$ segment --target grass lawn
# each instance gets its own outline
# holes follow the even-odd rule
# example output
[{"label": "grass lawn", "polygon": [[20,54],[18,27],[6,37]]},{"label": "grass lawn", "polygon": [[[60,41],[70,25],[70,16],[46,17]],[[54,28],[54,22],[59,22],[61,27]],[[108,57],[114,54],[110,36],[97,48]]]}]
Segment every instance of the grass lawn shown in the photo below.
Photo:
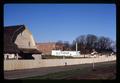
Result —
[{"label": "grass lawn", "polygon": [[67,71],[63,71],[55,73],[51,73],[46,75],[40,76],[31,77],[25,78],[23,79],[48,79],[46,80],[51,79],[63,79],[67,80],[72,79],[79,79],[77,80],[82,79],[115,79],[116,77],[115,72],[116,74],[116,64],[114,60],[114,62],[112,61],[110,62],[96,63],[95,66],[95,71],[93,71],[91,65],[86,66],[82,66],[78,69],[72,69]]}]

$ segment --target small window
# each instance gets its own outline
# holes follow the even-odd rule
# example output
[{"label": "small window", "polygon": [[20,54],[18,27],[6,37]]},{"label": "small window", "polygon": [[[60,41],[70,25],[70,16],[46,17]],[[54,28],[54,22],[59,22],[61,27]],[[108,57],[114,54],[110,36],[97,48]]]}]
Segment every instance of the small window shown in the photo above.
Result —
[{"label": "small window", "polygon": [[28,43],[28,44],[30,48],[30,40]]}]

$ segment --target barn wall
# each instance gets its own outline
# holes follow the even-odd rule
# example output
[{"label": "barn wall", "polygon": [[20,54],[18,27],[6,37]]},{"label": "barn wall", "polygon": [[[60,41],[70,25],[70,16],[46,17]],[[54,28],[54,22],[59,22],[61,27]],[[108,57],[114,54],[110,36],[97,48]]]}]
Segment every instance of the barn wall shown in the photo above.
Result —
[{"label": "barn wall", "polygon": [[36,48],[35,42],[31,33],[30,33],[26,28],[23,32],[18,35],[15,41],[15,42],[18,46],[20,48]]},{"label": "barn wall", "polygon": [[[92,63],[93,62],[93,58],[84,58],[80,59],[46,59],[32,60],[4,60],[4,70],[11,70],[24,69],[37,68],[44,67],[59,66],[64,66],[66,61],[67,63],[67,65],[84,64],[87,63]],[[116,60],[116,58],[117,57],[113,56],[108,57],[102,56],[98,58],[96,58],[95,57],[94,62],[102,62]]]}]

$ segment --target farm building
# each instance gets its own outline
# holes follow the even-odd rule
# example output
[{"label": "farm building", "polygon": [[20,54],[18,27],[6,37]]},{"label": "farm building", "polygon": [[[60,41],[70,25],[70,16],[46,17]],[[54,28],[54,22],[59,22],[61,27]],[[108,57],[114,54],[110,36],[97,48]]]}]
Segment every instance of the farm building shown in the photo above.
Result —
[{"label": "farm building", "polygon": [[57,42],[49,42],[45,43],[37,43],[37,47],[43,54],[44,55],[51,55],[52,50],[63,50],[64,45],[59,45],[55,43]]},{"label": "farm building", "polygon": [[52,51],[51,55],[54,56],[69,56],[76,57],[80,57],[80,51],[66,51],[56,50],[52,50]]},{"label": "farm building", "polygon": [[17,58],[16,57],[20,59],[34,59],[37,55],[37,57],[39,56],[40,58],[41,54],[40,50],[39,52],[37,48],[31,32],[23,25],[17,25],[15,26],[6,26],[4,29],[4,56],[5,60],[7,58],[11,58],[9,57],[13,58]]}]

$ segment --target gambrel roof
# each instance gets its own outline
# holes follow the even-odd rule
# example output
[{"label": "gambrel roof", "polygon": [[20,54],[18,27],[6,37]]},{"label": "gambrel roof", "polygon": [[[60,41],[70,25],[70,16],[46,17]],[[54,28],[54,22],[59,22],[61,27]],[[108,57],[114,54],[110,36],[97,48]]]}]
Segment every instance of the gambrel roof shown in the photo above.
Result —
[{"label": "gambrel roof", "polygon": [[6,26],[4,29],[4,53],[20,53],[18,52],[23,51],[24,54],[24,52],[27,53],[41,53],[36,49],[22,49],[18,48],[16,44],[15,45],[15,41],[18,35],[19,34],[25,30],[27,28],[23,25],[17,25],[13,26]]}]

